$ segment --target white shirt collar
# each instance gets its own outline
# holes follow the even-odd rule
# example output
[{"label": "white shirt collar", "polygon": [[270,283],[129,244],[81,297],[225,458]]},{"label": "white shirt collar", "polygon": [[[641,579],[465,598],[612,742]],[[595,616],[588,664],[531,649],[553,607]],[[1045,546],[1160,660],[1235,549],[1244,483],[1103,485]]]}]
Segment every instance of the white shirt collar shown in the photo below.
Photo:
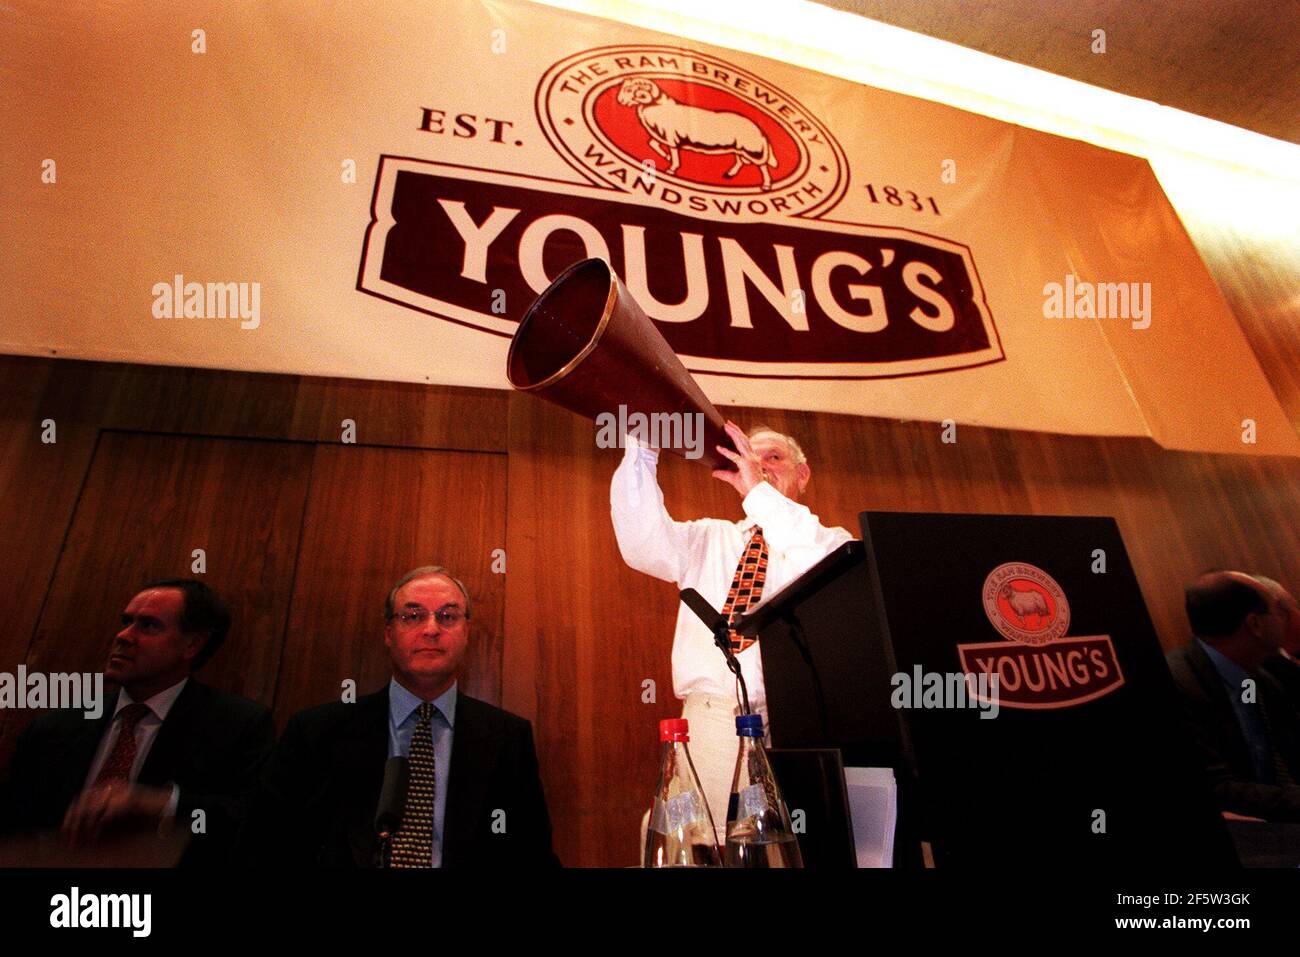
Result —
[{"label": "white shirt collar", "polygon": [[[176,684],[154,695],[143,702],[160,721],[164,721],[190,678],[186,677]],[[124,707],[135,702],[123,687],[119,694],[114,714],[114,718]]]}]

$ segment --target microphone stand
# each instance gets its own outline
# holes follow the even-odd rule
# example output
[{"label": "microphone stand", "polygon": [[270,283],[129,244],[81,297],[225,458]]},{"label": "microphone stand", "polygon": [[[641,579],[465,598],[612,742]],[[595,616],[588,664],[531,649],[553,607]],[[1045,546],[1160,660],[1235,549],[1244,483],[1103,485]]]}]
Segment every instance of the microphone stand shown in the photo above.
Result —
[{"label": "microphone stand", "polygon": [[738,682],[742,699],[742,715],[749,715],[753,713],[750,706],[746,684],[739,661],[730,646],[730,626],[727,620],[708,603],[696,590],[688,588],[680,591],[680,598],[701,620],[712,631],[715,644],[723,654],[729,669],[735,676]]},{"label": "microphone stand", "polygon": [[375,866],[379,869],[386,869],[390,866],[389,854],[392,832],[385,829],[378,832],[375,856]]},{"label": "microphone stand", "polygon": [[400,826],[408,784],[408,758],[400,755],[391,757],[386,761],[379,800],[374,821],[376,841],[374,856],[374,866],[383,869],[390,867],[391,839]]}]

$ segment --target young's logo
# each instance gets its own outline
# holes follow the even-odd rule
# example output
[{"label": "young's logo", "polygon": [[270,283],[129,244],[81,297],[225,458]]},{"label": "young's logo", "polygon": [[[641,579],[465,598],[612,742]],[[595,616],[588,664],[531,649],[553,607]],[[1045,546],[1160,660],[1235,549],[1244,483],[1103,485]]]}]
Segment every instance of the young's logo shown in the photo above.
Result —
[{"label": "young's logo", "polygon": [[971,251],[964,243],[905,225],[835,220],[850,180],[844,150],[822,121],[769,79],[707,54],[669,46],[623,45],[589,49],[554,64],[538,81],[534,104],[542,137],[529,138],[539,161],[552,159],[551,148],[579,174],[562,180],[535,174],[390,155],[381,157],[356,288],[374,296],[497,336],[511,337],[526,306],[567,266],[592,256],[607,260],[690,372],[720,376],[840,380],[912,377],[1002,362],[1006,358]]},{"label": "young's logo", "polygon": [[1007,638],[1031,645],[1043,645],[1063,636],[1069,628],[1069,607],[1062,589],[1050,575],[1035,566],[1022,563],[1006,563],[996,568],[987,576],[982,591],[985,611],[994,627]]},{"label": "young's logo", "polygon": [[[617,104],[633,108],[641,129],[637,130],[627,123],[625,116],[615,115],[610,132],[629,144],[625,151],[638,148],[642,139],[647,138],[650,147],[668,163],[666,175],[680,174],[683,151],[708,156],[719,155],[734,159],[734,164],[718,177],[716,164],[690,161],[680,175],[683,180],[722,188],[747,166],[756,167],[761,177],[761,189],[768,192],[773,185],[769,169],[780,166],[772,140],[785,130],[773,129],[770,118],[742,108],[739,103],[725,103],[723,108],[700,107],[674,99],[662,88],[670,84],[641,77],[625,79],[618,89]],[[687,88],[677,96],[690,95],[695,91]],[[743,188],[746,184],[743,176],[736,187]]]},{"label": "young's logo", "polygon": [[586,180],[597,186],[648,195],[667,205],[694,212],[733,217],[784,215],[807,216],[835,206],[848,186],[847,165],[842,148],[821,121],[769,80],[710,55],[667,46],[628,45],[589,50],[556,63],[543,77],[536,92],[537,118],[552,145]]},{"label": "young's logo", "polygon": [[1065,637],[1070,623],[1069,605],[1063,590],[1048,573],[1032,564],[1012,562],[998,566],[986,578],[981,592],[984,609],[992,626],[1009,641],[957,645],[962,671],[997,680],[999,706],[1027,709],[1048,709],[1074,706],[1112,692],[1125,683],[1110,635]]}]

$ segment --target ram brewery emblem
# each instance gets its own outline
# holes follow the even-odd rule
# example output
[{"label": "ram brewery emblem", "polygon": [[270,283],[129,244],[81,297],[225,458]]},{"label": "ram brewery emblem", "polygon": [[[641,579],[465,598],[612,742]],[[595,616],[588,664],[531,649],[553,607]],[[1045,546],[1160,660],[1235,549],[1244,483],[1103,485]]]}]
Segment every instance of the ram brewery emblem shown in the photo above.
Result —
[{"label": "ram brewery emblem", "polygon": [[644,78],[629,78],[622,83],[616,99],[620,105],[634,107],[638,119],[648,134],[651,148],[670,164],[666,173],[675,173],[681,165],[680,150],[714,155],[731,154],[735,162],[723,176],[732,180],[745,165],[757,166],[762,176],[762,191],[771,190],[770,167],[776,168],[777,160],[771,143],[755,122],[735,112],[714,110],[679,103],[663,91],[654,81]]},{"label": "ram brewery emblem", "polygon": [[1009,562],[996,567],[987,577],[981,590],[985,612],[994,628],[1007,639],[1039,647],[1061,638],[1068,632],[1070,618],[1069,605],[1062,587],[1045,571],[1031,564],[1022,562]]}]

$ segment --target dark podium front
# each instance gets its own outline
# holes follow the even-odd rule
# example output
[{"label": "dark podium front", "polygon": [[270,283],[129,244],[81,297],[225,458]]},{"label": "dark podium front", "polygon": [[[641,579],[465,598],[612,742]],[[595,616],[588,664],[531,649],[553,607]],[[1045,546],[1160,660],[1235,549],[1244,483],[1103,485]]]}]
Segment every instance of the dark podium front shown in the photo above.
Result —
[{"label": "dark podium front", "polygon": [[760,634],[773,749],[838,748],[846,765],[892,767],[900,787],[895,865],[916,864],[921,840],[931,843],[936,866],[1024,866],[1102,869],[1147,865],[1237,867],[1236,852],[1183,736],[1179,702],[1116,524],[1111,518],[866,512],[860,516],[863,539],[841,547],[743,621],[740,631]]}]

